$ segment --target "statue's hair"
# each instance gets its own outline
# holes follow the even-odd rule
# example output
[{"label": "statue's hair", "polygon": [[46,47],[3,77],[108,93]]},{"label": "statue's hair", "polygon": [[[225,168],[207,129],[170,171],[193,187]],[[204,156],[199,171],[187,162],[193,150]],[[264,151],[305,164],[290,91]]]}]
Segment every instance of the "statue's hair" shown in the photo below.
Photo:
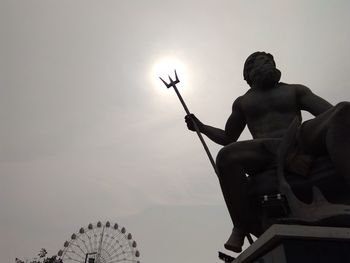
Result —
[{"label": "statue's hair", "polygon": [[258,51],[250,55],[246,60],[244,64],[243,74],[244,78],[244,81],[245,79],[250,86],[252,83],[250,77],[249,79],[249,74],[253,66],[253,64],[257,56],[261,55],[265,55],[271,59],[275,66],[276,66],[273,56],[269,53],[263,52]]}]

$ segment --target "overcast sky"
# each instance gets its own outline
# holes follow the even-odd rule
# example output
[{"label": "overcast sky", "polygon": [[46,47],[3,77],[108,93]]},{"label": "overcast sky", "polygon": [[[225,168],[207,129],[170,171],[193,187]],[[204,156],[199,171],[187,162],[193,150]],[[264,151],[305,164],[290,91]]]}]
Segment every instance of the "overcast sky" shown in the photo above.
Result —
[{"label": "overcast sky", "polygon": [[[248,55],[257,50],[272,53],[282,74],[282,82],[304,84],[332,103],[350,99],[350,27],[350,1],[324,1],[318,0],[296,1],[150,0],[116,0],[112,1],[64,0],[0,0],[0,122],[0,253],[2,262],[14,262],[15,257],[32,258],[42,246],[55,255],[72,233],[91,222],[109,221],[122,223],[138,241],[142,262],[151,263],[196,262],[207,263],[217,262],[217,250],[222,248],[231,230],[230,222],[216,177],[195,133],[188,132],[183,120],[184,112],[174,92],[163,87],[158,78],[159,63],[166,59],[173,60],[182,81],[178,86],[191,111],[207,124],[223,127],[229,114],[233,100],[249,88],[242,78],[243,63]],[[208,142],[210,148],[215,156],[220,147]],[[250,139],[246,131],[240,139]]]}]

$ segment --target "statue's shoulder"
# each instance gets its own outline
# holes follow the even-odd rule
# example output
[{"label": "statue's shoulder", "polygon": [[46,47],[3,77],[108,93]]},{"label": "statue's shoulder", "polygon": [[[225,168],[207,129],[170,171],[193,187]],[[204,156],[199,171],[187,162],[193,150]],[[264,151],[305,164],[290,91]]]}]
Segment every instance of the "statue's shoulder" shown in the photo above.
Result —
[{"label": "statue's shoulder", "polygon": [[306,86],[302,84],[287,84],[288,86],[296,96],[297,97],[299,98],[309,94],[313,92]]},{"label": "statue's shoulder", "polygon": [[298,87],[303,85],[299,84],[293,84],[281,82],[279,82],[278,85],[279,88],[282,88],[294,90],[298,88]]},{"label": "statue's shoulder", "polygon": [[282,82],[279,82],[278,85],[280,87],[287,87],[292,86],[295,84],[290,84]]},{"label": "statue's shoulder", "polygon": [[280,81],[279,86],[280,88],[288,92],[286,93],[289,94],[293,96],[300,97],[304,95],[306,95],[310,93],[311,91],[308,87],[302,84],[289,84],[281,82]]},{"label": "statue's shoulder", "polygon": [[248,90],[242,95],[236,98],[234,102],[233,103],[233,108],[242,110],[248,106],[246,105],[249,105],[254,104],[255,98],[254,93],[255,95],[255,91],[251,88]]},{"label": "statue's shoulder", "polygon": [[248,90],[242,95],[236,98],[235,102],[240,103],[242,103],[243,100],[248,97],[252,94],[254,93],[253,89],[251,88]]},{"label": "statue's shoulder", "polygon": [[302,84],[292,84],[280,82],[279,85],[279,87],[292,89],[296,91],[303,91],[308,90],[310,89],[306,86]]},{"label": "statue's shoulder", "polygon": [[233,103],[232,108],[241,109],[242,105],[242,102],[244,98],[248,92],[244,93],[246,94],[240,96],[235,99]]}]

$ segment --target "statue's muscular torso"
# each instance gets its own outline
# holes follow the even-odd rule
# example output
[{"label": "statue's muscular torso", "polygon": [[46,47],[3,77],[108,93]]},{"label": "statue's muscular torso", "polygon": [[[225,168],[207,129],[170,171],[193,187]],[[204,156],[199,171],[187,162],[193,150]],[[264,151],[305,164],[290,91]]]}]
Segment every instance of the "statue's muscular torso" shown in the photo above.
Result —
[{"label": "statue's muscular torso", "polygon": [[245,119],[245,121],[254,139],[261,138],[278,138],[282,137],[292,121],[296,116],[300,116],[301,110],[298,100],[298,91],[303,88],[299,85],[295,85],[280,83],[275,87],[267,90],[255,89],[251,89],[245,94],[237,99],[235,103]]},{"label": "statue's muscular torso", "polygon": [[227,120],[224,130],[218,128],[203,124],[193,116],[187,115],[185,119],[189,129],[195,131],[193,120],[197,121],[198,128],[200,126],[200,131],[213,141],[223,146],[227,146],[237,141],[245,127],[247,125],[254,139],[267,139],[282,138],[294,118],[301,115],[301,110],[305,110],[315,116],[317,116],[331,108],[331,104],[311,92],[311,90],[303,85],[295,84],[278,83],[275,87],[262,89],[252,88],[242,96],[239,97],[234,101],[231,114]]}]

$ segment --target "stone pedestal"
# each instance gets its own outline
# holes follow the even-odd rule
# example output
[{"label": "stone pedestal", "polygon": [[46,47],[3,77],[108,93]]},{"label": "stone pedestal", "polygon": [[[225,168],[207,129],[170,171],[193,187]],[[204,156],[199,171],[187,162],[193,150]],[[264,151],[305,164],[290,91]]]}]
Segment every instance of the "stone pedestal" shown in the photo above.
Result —
[{"label": "stone pedestal", "polygon": [[322,227],[294,225],[273,225],[258,239],[238,257],[232,263],[327,263],[332,262],[337,263],[350,262],[350,228]]}]

